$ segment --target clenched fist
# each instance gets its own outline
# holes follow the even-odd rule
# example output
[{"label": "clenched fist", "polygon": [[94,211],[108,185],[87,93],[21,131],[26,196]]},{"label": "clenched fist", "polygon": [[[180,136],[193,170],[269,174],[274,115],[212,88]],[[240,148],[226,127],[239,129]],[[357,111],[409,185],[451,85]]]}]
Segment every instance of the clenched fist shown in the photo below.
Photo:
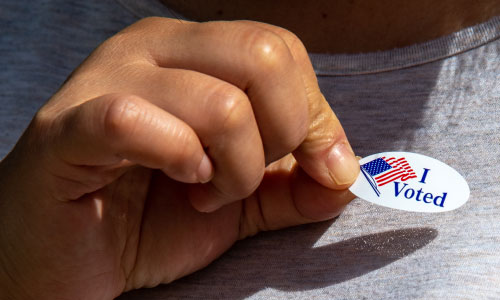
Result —
[{"label": "clenched fist", "polygon": [[40,110],[13,150],[0,164],[0,299],[112,299],[127,290],[167,283],[204,267],[228,249],[235,241],[260,232],[336,217],[353,196],[345,189],[354,181],[359,171],[359,166],[340,124],[319,90],[314,72],[302,43],[291,32],[270,25],[248,21],[195,23],[159,18],[148,18],[134,24],[103,43],[72,74],[62,87]]}]

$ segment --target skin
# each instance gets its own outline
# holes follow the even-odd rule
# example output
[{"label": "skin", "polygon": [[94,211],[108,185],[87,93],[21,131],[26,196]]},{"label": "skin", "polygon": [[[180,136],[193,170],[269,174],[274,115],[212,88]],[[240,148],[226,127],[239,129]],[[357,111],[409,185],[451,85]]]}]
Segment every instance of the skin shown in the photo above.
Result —
[{"label": "skin", "polygon": [[[280,27],[249,21],[196,23],[149,17],[129,27],[102,44],[72,74],[57,93],[41,108],[13,150],[0,164],[0,299],[112,299],[127,290],[167,283],[205,267],[229,248],[236,241],[263,231],[329,219],[337,216],[353,196],[346,189],[357,177],[359,166],[340,124],[321,93],[303,44],[294,34]],[[329,49],[356,51],[364,47],[340,48],[331,45],[351,44],[341,39],[332,44],[315,44],[313,35],[299,33],[314,50]],[[335,25],[319,22],[325,27]]]},{"label": "skin", "polygon": [[359,166],[338,120],[321,94],[304,46],[291,32],[269,25],[252,22],[191,23],[161,18],[149,18],[138,22],[114,36],[96,49],[37,114],[15,148],[0,164],[0,299],[112,299],[127,290],[167,283],[205,267],[238,240],[262,231],[329,219],[336,216],[353,197],[346,189],[357,177]]}]

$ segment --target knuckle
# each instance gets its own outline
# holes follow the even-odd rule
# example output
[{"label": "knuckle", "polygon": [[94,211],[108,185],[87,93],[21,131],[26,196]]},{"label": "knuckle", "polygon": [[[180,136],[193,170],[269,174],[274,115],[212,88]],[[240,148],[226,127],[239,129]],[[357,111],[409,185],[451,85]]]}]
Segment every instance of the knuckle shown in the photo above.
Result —
[{"label": "knuckle", "polygon": [[160,17],[152,16],[150,17],[146,17],[139,20],[128,27],[122,30],[116,35],[114,36],[124,35],[143,34],[150,31],[160,28],[165,24],[168,19]]},{"label": "knuckle", "polygon": [[[130,61],[136,59],[135,55],[139,47],[137,47],[137,39],[135,39],[132,33],[120,32],[104,41],[91,55],[94,67],[95,69],[104,70],[108,67],[112,66],[113,69],[117,67],[117,64],[124,65]],[[82,69],[81,72],[87,69]]]},{"label": "knuckle", "polygon": [[146,32],[147,33],[153,31],[164,23],[163,18],[157,17],[148,17],[140,20],[112,36],[103,42],[99,47],[97,51],[99,53],[119,53],[123,55],[130,53],[130,49],[141,48],[137,46],[141,43]]},{"label": "knuckle", "polygon": [[172,34],[178,31],[179,25],[171,19],[160,17],[147,17],[138,21],[109,38],[100,45],[96,51],[96,53],[110,56],[115,60],[127,61],[140,59],[139,60],[146,59],[146,62],[150,60],[150,54],[151,40],[156,40],[158,36],[162,36],[165,39],[169,38]]},{"label": "knuckle", "polygon": [[215,98],[211,102],[215,104],[214,112],[214,116],[217,124],[219,124],[218,128],[219,132],[228,132],[240,129],[248,123],[249,117],[253,115],[251,105],[245,93],[235,87],[228,85],[223,85],[213,92],[210,97]]},{"label": "knuckle", "polygon": [[168,20],[169,19],[161,17],[155,16],[150,16],[141,19],[130,26],[131,29],[141,29],[145,27],[156,27],[164,25]]},{"label": "knuckle", "polygon": [[56,115],[44,106],[37,112],[33,118],[32,122],[32,126],[43,132],[47,130],[47,128],[50,128],[56,118]]},{"label": "knuckle", "polygon": [[286,42],[289,48],[292,53],[297,53],[302,52],[307,53],[304,45],[297,35],[296,35],[292,32],[283,28],[279,28],[275,29],[277,30],[277,34]]},{"label": "knuckle", "polygon": [[28,127],[23,134],[18,143],[19,147],[25,147],[25,149],[37,149],[37,151],[43,152],[49,149],[57,149],[57,147],[53,147],[56,141],[62,125],[60,121],[54,113],[48,111],[43,107],[35,114]]},{"label": "knuckle", "polygon": [[106,53],[110,52],[112,53],[122,50],[120,49],[125,49],[128,45],[133,39],[129,38],[129,34],[125,32],[119,32],[106,40],[98,47],[97,52],[98,53]]},{"label": "knuckle", "polygon": [[248,42],[248,51],[252,59],[257,66],[266,70],[271,70],[283,64],[288,63],[291,57],[290,51],[285,41],[278,35],[268,30],[254,28],[248,33],[249,37],[245,37]]},{"label": "knuckle", "polygon": [[136,97],[127,95],[115,95],[109,99],[105,105],[103,121],[103,128],[104,136],[112,140],[120,140],[132,134],[134,130],[141,118],[142,112]]},{"label": "knuckle", "polygon": [[223,114],[222,131],[225,132],[231,132],[239,129],[243,127],[247,124],[249,114],[251,110],[250,105],[247,101],[238,100],[242,98],[235,97],[233,98],[229,98],[223,101],[222,116]]},{"label": "knuckle", "polygon": [[[160,32],[163,35],[170,32],[170,30],[178,28],[179,24],[176,19],[171,19],[163,17],[152,16],[150,17],[146,17],[138,21],[121,31],[120,33],[129,34],[133,34],[138,37],[146,35],[150,38],[156,38]],[[181,24],[184,25],[191,23],[186,21]],[[154,34],[156,36],[150,36],[150,34]]]}]

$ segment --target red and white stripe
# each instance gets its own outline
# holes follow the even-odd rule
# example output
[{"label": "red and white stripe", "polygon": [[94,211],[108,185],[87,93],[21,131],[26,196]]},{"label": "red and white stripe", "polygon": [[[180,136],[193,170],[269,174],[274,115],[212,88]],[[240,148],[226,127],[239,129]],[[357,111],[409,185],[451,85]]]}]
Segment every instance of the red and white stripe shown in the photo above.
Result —
[{"label": "red and white stripe", "polygon": [[411,178],[416,178],[417,176],[404,157],[397,159],[393,157],[386,159],[385,157],[381,157],[390,165],[391,165],[392,169],[388,170],[388,172],[382,174],[374,178],[378,186],[382,186],[388,183],[392,182],[396,180],[401,179],[401,181],[405,181]]}]

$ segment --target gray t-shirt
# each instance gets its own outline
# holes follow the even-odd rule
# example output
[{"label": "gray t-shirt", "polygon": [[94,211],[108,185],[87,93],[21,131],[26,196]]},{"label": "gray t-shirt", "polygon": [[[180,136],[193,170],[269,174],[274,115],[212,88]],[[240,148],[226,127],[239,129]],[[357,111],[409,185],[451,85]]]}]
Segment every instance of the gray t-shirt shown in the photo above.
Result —
[{"label": "gray t-shirt", "polygon": [[[500,299],[500,134],[500,17],[484,23],[427,43],[384,52],[354,55],[332,55],[310,54],[323,92],[339,117],[357,154],[363,156],[384,151],[411,151],[431,156],[452,166],[466,178],[472,191],[469,201],[458,210],[440,214],[413,213],[385,208],[357,199],[334,221],[296,227],[281,231],[264,233],[240,242],[207,268],[171,284],[121,295],[120,300],[145,299],[386,299]],[[36,111],[57,89],[69,74],[99,43],[139,18],[150,15],[172,16],[170,12],[157,1],[108,0],[70,1],[57,0],[29,1],[0,0],[0,158],[8,153]]]}]

